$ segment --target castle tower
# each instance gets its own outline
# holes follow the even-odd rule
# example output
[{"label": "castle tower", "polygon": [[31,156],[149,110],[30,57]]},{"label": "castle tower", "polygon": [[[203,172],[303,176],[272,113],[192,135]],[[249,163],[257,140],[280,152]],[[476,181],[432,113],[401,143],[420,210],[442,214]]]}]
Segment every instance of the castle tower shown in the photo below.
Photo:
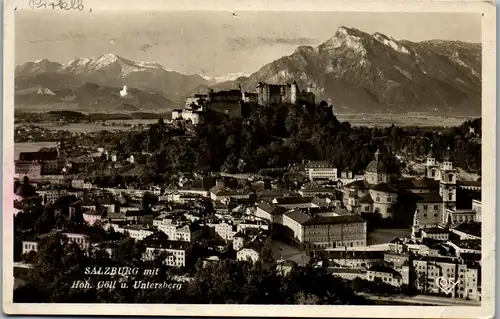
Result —
[{"label": "castle tower", "polygon": [[425,167],[426,174],[426,178],[438,180],[440,179],[439,174],[438,165],[436,164],[436,160],[433,151],[433,145],[431,144],[429,153],[427,155],[427,159]]},{"label": "castle tower", "polygon": [[446,156],[444,158],[440,170],[440,178],[439,193],[442,198],[443,202],[443,222],[446,222],[446,216],[447,218],[446,210],[448,209],[455,210],[456,206],[456,171],[453,166],[451,151],[449,147],[448,147]]},{"label": "castle tower", "polygon": [[291,84],[290,95],[290,100],[291,104],[295,104],[297,100],[297,92],[298,90],[297,83],[295,82]]},{"label": "castle tower", "polygon": [[207,102],[210,103],[212,102],[213,94],[214,93],[213,89],[209,89],[208,91],[207,98]]},{"label": "castle tower", "polygon": [[264,84],[262,82],[259,82],[258,86],[257,84],[257,90],[258,98],[257,100],[259,105],[263,106],[267,104],[265,104],[264,89]]}]

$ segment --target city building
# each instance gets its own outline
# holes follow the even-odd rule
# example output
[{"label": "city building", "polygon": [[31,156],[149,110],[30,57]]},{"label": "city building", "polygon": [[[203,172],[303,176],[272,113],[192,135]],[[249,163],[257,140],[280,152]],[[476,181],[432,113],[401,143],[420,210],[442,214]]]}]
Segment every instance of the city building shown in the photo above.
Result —
[{"label": "city building", "polygon": [[82,250],[85,250],[90,247],[91,243],[90,240],[90,236],[86,235],[88,234],[76,233],[69,232],[65,232],[61,234],[63,235],[63,237],[67,238],[69,242],[75,243],[79,245]]},{"label": "city building", "polygon": [[370,281],[374,281],[378,279],[385,283],[396,287],[400,287],[403,283],[403,279],[400,273],[393,269],[389,267],[380,265],[372,265],[367,271],[366,275],[366,279]]},{"label": "city building", "polygon": [[15,172],[19,177],[26,176],[33,178],[39,177],[42,175],[52,175],[59,174],[62,167],[60,160],[58,151],[39,151],[35,152],[21,152],[17,161],[15,161]]},{"label": "city building", "polygon": [[421,230],[421,239],[428,238],[433,239],[439,241],[448,241],[449,239],[449,230],[437,227],[433,227],[431,228],[425,228]]},{"label": "city building", "polygon": [[159,257],[164,258],[164,261],[167,266],[178,267],[184,267],[192,262],[192,246],[188,242],[169,240],[165,234],[161,232],[152,234],[142,240],[142,244],[146,247],[143,257],[146,260],[153,260]]},{"label": "city building", "polygon": [[279,198],[274,198],[271,203],[275,205],[276,206],[282,207],[288,209],[297,209],[310,208],[319,207],[319,206],[313,203],[313,197],[281,197]]},{"label": "city building", "polygon": [[260,260],[260,254],[262,247],[259,243],[255,242],[252,242],[245,244],[241,249],[237,251],[237,260],[240,261],[249,261],[253,263],[255,263]]},{"label": "city building", "polygon": [[366,280],[367,274],[367,273],[366,269],[362,268],[357,268],[337,267],[328,267],[327,269],[327,273],[342,278],[346,280],[353,280],[357,278],[363,279]]},{"label": "city building", "polygon": [[82,213],[84,222],[92,226],[100,224],[102,221],[102,212],[98,211],[90,210]]},{"label": "city building", "polygon": [[384,251],[373,251],[369,250],[365,251],[347,250],[348,251],[340,250],[322,251],[323,255],[328,259],[331,264],[338,266],[354,268],[367,267],[371,266],[373,264],[382,262],[384,259]]},{"label": "city building", "polygon": [[286,208],[280,206],[276,206],[272,204],[270,204],[264,201],[261,201],[257,206],[255,212],[255,216],[266,220],[273,223],[282,223],[283,215],[287,210]]},{"label": "city building", "polygon": [[305,166],[306,175],[311,181],[321,179],[332,180],[336,180],[338,176],[337,175],[337,168],[333,165],[326,161],[309,161]]},{"label": "city building", "polygon": [[351,247],[366,246],[367,233],[366,230],[366,221],[358,215],[349,215],[325,217],[307,213],[302,210],[294,210],[283,215],[283,226],[285,226],[293,239],[305,249],[324,249],[340,247]]},{"label": "city building", "polygon": [[420,292],[427,293],[444,294],[438,285],[436,279],[440,277],[444,277],[457,283],[448,295],[454,298],[473,298],[478,300],[480,296],[480,284],[479,275],[480,273],[478,265],[468,265],[453,258],[441,257],[428,257],[424,256],[412,261],[415,272],[415,286]]}]

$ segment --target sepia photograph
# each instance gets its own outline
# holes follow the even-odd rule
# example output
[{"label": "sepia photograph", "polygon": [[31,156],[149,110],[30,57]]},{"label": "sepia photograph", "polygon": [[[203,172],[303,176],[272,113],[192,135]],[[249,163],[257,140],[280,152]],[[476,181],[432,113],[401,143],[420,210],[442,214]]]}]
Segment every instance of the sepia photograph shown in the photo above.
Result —
[{"label": "sepia photograph", "polygon": [[[26,1],[23,8],[10,9],[10,55],[6,55],[4,81],[11,81],[6,92],[10,113],[4,113],[4,133],[13,140],[4,146],[12,172],[4,174],[4,238],[10,238],[4,253],[4,277],[15,313],[32,313],[34,304],[45,304],[46,314],[59,304],[58,314],[91,314],[101,304],[127,305],[133,314],[147,314],[144,309],[134,311],[133,304],[165,305],[168,314],[175,310],[167,305],[184,305],[185,314],[202,314],[194,306],[253,305],[245,315],[264,313],[265,305],[294,305],[282,313],[295,316],[329,305],[342,308],[346,317],[363,308],[393,316],[411,316],[408,305],[430,316],[444,307],[454,316],[494,311],[494,145],[483,152],[482,143],[495,144],[494,57],[494,25],[494,11],[482,6],[469,10],[408,11],[299,9],[250,10],[182,9],[105,10],[82,1]],[[216,309],[203,308],[206,316]]]}]

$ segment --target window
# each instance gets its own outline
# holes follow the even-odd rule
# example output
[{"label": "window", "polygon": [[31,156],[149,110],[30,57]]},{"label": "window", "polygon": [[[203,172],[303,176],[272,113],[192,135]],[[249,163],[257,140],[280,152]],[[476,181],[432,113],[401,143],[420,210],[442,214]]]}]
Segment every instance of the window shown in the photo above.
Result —
[{"label": "window", "polygon": [[437,211],[439,210],[439,205],[434,205],[434,210]]},{"label": "window", "polygon": [[426,211],[427,211],[428,207],[427,205],[423,205],[423,210]]},{"label": "window", "polygon": [[365,206],[365,211],[369,212],[367,211],[369,211],[369,206]]},{"label": "window", "polygon": [[390,202],[388,203],[392,202],[392,201],[391,197],[387,197],[387,202]]},{"label": "window", "polygon": [[438,214],[436,213],[435,212],[434,217],[438,217]]},{"label": "window", "polygon": [[432,170],[431,172],[431,176],[434,177],[435,177],[436,174],[434,173],[436,173],[435,170]]},{"label": "window", "polygon": [[448,195],[448,200],[451,201],[453,200],[453,195],[454,194],[450,193]]},{"label": "window", "polygon": [[448,177],[450,182],[454,181],[453,180],[453,174],[449,174]]}]

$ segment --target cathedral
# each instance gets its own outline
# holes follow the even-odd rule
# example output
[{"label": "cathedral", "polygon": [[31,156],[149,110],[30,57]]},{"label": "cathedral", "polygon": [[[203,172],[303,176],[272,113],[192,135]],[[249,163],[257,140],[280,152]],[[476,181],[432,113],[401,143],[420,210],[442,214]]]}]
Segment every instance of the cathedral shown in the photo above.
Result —
[{"label": "cathedral", "polygon": [[432,151],[428,154],[425,167],[425,174],[424,178],[398,179],[387,170],[387,166],[380,157],[379,149],[374,155],[374,159],[367,165],[363,179],[355,181],[344,186],[343,193],[343,204],[349,211],[359,214],[377,213],[383,218],[393,218],[398,214],[412,214],[412,234],[418,234],[423,228],[442,227],[452,227],[464,222],[480,222],[480,201],[474,200],[471,208],[463,209],[457,209],[457,172],[454,166],[449,147],[447,153],[442,162],[438,163]]}]

